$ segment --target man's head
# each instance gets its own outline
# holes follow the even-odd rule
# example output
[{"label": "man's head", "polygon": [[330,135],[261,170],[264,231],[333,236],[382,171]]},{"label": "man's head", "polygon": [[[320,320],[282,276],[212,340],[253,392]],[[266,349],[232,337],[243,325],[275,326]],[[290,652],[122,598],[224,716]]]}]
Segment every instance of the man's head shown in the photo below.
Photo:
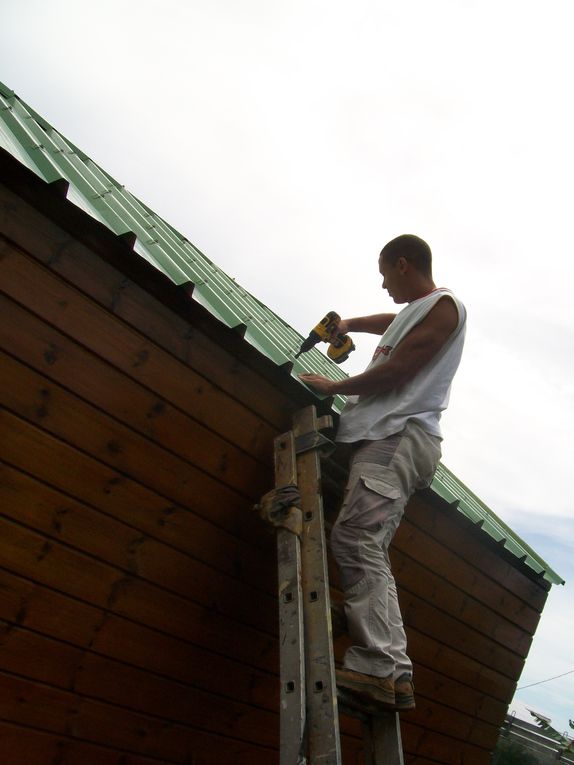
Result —
[{"label": "man's head", "polygon": [[409,302],[421,296],[434,287],[432,279],[432,256],[430,248],[425,241],[414,235],[401,235],[387,243],[380,253],[379,262],[379,269],[384,278],[383,288],[387,290],[396,303]]},{"label": "man's head", "polygon": [[382,250],[380,255],[381,261],[389,262],[389,265],[396,265],[401,256],[418,271],[428,278],[432,278],[432,254],[429,245],[422,239],[414,235],[406,234],[397,237],[386,244]]}]

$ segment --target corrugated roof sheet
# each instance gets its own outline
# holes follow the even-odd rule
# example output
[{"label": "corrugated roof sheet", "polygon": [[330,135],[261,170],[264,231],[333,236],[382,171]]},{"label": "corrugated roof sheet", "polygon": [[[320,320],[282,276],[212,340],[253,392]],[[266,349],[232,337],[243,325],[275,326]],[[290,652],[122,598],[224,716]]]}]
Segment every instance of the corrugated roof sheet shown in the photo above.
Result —
[{"label": "corrugated roof sheet", "polygon": [[[69,182],[68,199],[117,234],[133,232],[137,238],[134,250],[178,285],[194,283],[193,298],[227,326],[244,330],[244,339],[279,366],[285,365],[295,380],[300,371],[312,370],[333,379],[343,379],[347,375],[316,348],[305,354],[304,363],[293,358],[304,338],[272,311],[239,285],[193,245],[190,241],[135,197],[21,100],[13,91],[0,82],[0,145],[45,181],[51,182],[62,178]],[[431,488],[449,502],[458,502],[458,509],[534,571],[553,584],[564,582],[552,569],[444,466],[440,465]],[[335,411],[340,412],[346,398],[337,395],[333,404]]]}]

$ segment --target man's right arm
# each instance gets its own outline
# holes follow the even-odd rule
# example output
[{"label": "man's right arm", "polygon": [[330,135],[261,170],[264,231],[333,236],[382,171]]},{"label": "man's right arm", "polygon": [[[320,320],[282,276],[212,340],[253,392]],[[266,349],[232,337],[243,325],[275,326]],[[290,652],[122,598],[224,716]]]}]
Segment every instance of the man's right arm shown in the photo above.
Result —
[{"label": "man's right arm", "polygon": [[394,319],[397,314],[386,313],[340,320],[339,331],[343,334],[350,332],[364,332],[379,335],[383,334]]}]

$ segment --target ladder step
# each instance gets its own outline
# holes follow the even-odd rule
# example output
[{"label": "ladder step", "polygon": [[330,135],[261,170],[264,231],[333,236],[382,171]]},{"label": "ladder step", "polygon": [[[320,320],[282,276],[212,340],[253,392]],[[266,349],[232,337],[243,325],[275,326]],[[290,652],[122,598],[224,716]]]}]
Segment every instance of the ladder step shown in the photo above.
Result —
[{"label": "ladder step", "polygon": [[395,708],[387,708],[382,705],[363,703],[344,688],[337,687],[339,713],[358,719],[362,723],[365,748],[365,765],[404,765],[401,737],[399,715]]},{"label": "ladder step", "polygon": [[337,688],[338,708],[341,713],[360,720],[366,722],[370,720],[374,717],[385,716],[393,716],[397,714],[395,707],[386,707],[382,704],[378,704],[365,702],[358,698],[351,692],[339,686]]}]

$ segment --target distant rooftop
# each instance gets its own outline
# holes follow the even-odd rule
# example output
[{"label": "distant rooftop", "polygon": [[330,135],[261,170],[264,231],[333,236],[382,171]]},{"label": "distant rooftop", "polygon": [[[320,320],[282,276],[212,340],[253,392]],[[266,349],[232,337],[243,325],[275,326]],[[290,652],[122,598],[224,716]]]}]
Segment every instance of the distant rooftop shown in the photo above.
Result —
[{"label": "distant rooftop", "polygon": [[[0,146],[48,183],[64,178],[69,184],[67,196],[70,201],[118,235],[132,232],[136,237],[134,251],[178,285],[193,285],[193,298],[229,328],[242,328],[244,340],[281,367],[297,381],[299,372],[310,371],[336,380],[346,378],[346,373],[317,349],[307,352],[302,362],[293,358],[304,338],[270,309],[243,288],[203,254],[184,236],[134,196],[20,99],[12,90],[0,83]],[[457,502],[458,510],[538,575],[553,584],[563,583],[562,578],[445,467],[440,464],[431,488],[448,502]],[[333,403],[334,412],[341,413],[346,397],[336,396]]]}]

